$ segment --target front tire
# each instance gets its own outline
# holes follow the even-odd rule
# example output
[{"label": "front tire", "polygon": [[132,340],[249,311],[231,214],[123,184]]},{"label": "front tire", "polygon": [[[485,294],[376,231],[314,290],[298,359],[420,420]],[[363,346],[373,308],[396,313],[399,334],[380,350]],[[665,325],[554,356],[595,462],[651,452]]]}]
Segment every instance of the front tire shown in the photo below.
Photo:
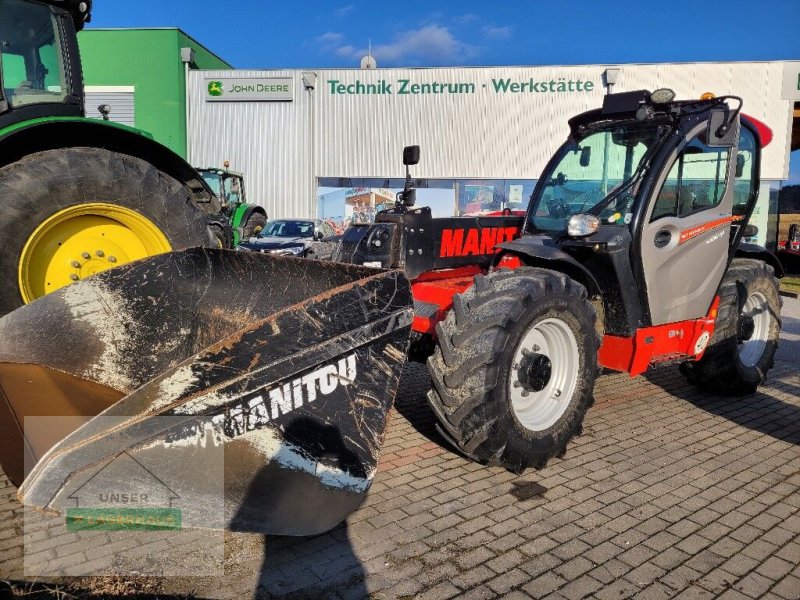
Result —
[{"label": "front tire", "polygon": [[206,245],[208,216],[193,202],[191,191],[181,183],[141,159],[99,148],[77,147],[37,152],[0,169],[0,195],[4,203],[0,215],[0,316],[74,281],[128,262],[167,251]]},{"label": "front tire", "polygon": [[543,468],[550,458],[564,454],[569,441],[581,432],[583,419],[591,403],[597,364],[598,337],[595,331],[596,314],[583,286],[561,273],[538,268],[521,267],[515,270],[501,270],[475,278],[475,285],[464,294],[455,296],[453,311],[437,326],[438,344],[428,363],[434,386],[428,395],[429,403],[438,417],[443,433],[466,454],[479,462],[502,466],[517,474],[528,467]]},{"label": "front tire", "polygon": [[720,300],[714,333],[702,358],[696,362],[686,362],[681,365],[681,370],[691,383],[703,389],[724,395],[743,395],[753,393],[766,379],[767,372],[774,364],[774,355],[777,350],[781,325],[779,286],[771,266],[760,260],[736,258],[732,262],[720,286]]}]

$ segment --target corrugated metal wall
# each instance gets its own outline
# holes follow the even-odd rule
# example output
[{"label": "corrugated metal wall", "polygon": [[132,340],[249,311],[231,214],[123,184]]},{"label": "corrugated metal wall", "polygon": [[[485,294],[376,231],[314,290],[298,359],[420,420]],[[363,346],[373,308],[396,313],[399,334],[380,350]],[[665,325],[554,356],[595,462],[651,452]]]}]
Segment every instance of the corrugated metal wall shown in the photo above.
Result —
[{"label": "corrugated metal wall", "polygon": [[[423,157],[414,172],[420,178],[536,179],[568,131],[567,120],[579,112],[600,106],[604,92],[601,77],[607,66],[567,66],[563,67],[526,67],[342,70],[316,70],[318,77],[314,92],[304,90],[301,71],[211,71],[190,73],[190,159],[196,166],[219,165],[227,158],[235,169],[245,172],[250,199],[266,206],[272,217],[313,215],[315,211],[315,182],[317,177],[402,177],[401,151],[404,145],[420,144]],[[763,152],[762,177],[769,180],[787,177],[791,102],[781,99],[782,63],[709,63],[691,64],[622,65],[614,92],[672,87],[680,98],[697,97],[708,90],[720,95],[731,93],[745,97],[745,112],[767,123],[775,133],[775,142]],[[293,76],[296,97],[292,103],[205,103],[207,77],[246,77]],[[517,82],[592,81],[591,92],[495,93],[492,79],[510,79]],[[402,95],[397,93],[401,78],[419,84],[439,82],[474,84],[475,93]],[[352,95],[333,93],[331,80],[353,85],[357,80],[368,85],[384,80],[392,84],[392,95]]]},{"label": "corrugated metal wall", "polygon": [[207,91],[206,79],[225,75],[245,78],[264,76],[264,71],[190,71],[189,88],[189,161],[196,167],[221,167],[225,159],[229,160],[231,168],[244,173],[248,201],[262,205],[267,209],[270,218],[293,216],[304,217],[311,216],[315,211],[315,192],[312,188],[311,147],[309,121],[309,98],[303,87],[300,74],[292,71],[270,71],[268,76],[293,77],[296,88],[293,102],[242,102],[238,103],[218,102],[204,102]]},{"label": "corrugated metal wall", "polygon": [[110,106],[111,110],[109,117],[112,121],[133,127],[135,126],[135,113],[134,90],[126,91],[109,91],[107,88],[87,86],[85,93],[85,101],[86,115],[91,118],[101,119],[102,117],[98,110],[99,106],[105,104]]}]

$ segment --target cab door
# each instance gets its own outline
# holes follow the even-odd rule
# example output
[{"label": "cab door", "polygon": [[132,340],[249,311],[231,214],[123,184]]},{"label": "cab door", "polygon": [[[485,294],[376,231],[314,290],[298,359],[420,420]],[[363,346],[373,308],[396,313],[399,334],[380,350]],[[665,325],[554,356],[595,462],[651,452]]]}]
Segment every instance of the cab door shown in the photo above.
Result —
[{"label": "cab door", "polygon": [[708,124],[704,123],[692,129],[673,154],[654,190],[654,195],[649,199],[640,240],[640,252],[652,324],[659,325],[703,317],[707,314],[727,266],[732,214],[737,134],[732,146],[713,146],[708,143],[709,131]]}]

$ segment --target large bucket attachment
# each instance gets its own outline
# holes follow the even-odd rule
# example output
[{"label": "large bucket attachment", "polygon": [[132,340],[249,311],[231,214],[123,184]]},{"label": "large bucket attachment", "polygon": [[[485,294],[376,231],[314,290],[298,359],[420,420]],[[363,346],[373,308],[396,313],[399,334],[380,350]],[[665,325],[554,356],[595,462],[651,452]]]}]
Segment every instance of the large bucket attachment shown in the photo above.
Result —
[{"label": "large bucket attachment", "polygon": [[[195,497],[183,493],[182,502],[202,504],[204,483],[210,476],[209,447],[224,449],[224,527],[275,534],[304,535],[326,531],[342,521],[363,500],[375,472],[387,416],[392,405],[405,358],[412,315],[410,285],[401,272],[243,252],[197,249],[167,254],[111,270],[51,294],[0,319],[0,463],[13,482],[21,485],[20,496],[26,505],[60,511],[99,470],[122,455],[141,465],[161,465],[159,481],[172,489],[200,490]],[[26,425],[41,416],[60,417],[44,428]]]}]

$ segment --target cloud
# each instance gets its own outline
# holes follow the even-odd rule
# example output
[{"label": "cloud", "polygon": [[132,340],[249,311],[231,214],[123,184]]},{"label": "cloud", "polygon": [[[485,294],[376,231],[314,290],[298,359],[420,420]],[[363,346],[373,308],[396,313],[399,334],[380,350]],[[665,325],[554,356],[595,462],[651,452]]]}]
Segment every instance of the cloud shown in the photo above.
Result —
[{"label": "cloud", "polygon": [[[372,53],[381,67],[383,63],[396,64],[402,62],[421,64],[430,64],[463,63],[465,59],[475,56],[479,52],[477,48],[457,39],[448,28],[434,24],[424,26],[418,29],[407,31],[397,34],[391,43],[372,45]],[[336,54],[341,57],[351,58],[355,60],[360,58],[367,53],[367,48],[356,48],[351,45],[340,45],[335,50]]]},{"label": "cloud", "polygon": [[479,20],[478,16],[472,13],[468,13],[466,14],[454,17],[454,22],[462,25],[471,23],[475,22]]},{"label": "cloud", "polygon": [[336,17],[341,18],[352,12],[356,7],[352,4],[348,4],[336,9],[335,12]]},{"label": "cloud", "polygon": [[327,32],[314,39],[315,43],[324,51],[331,51],[341,45],[344,39],[343,33],[333,32]]},{"label": "cloud", "polygon": [[497,39],[506,39],[511,37],[513,31],[513,27],[509,26],[499,26],[492,24],[486,25],[482,28],[482,31],[487,37]]}]

